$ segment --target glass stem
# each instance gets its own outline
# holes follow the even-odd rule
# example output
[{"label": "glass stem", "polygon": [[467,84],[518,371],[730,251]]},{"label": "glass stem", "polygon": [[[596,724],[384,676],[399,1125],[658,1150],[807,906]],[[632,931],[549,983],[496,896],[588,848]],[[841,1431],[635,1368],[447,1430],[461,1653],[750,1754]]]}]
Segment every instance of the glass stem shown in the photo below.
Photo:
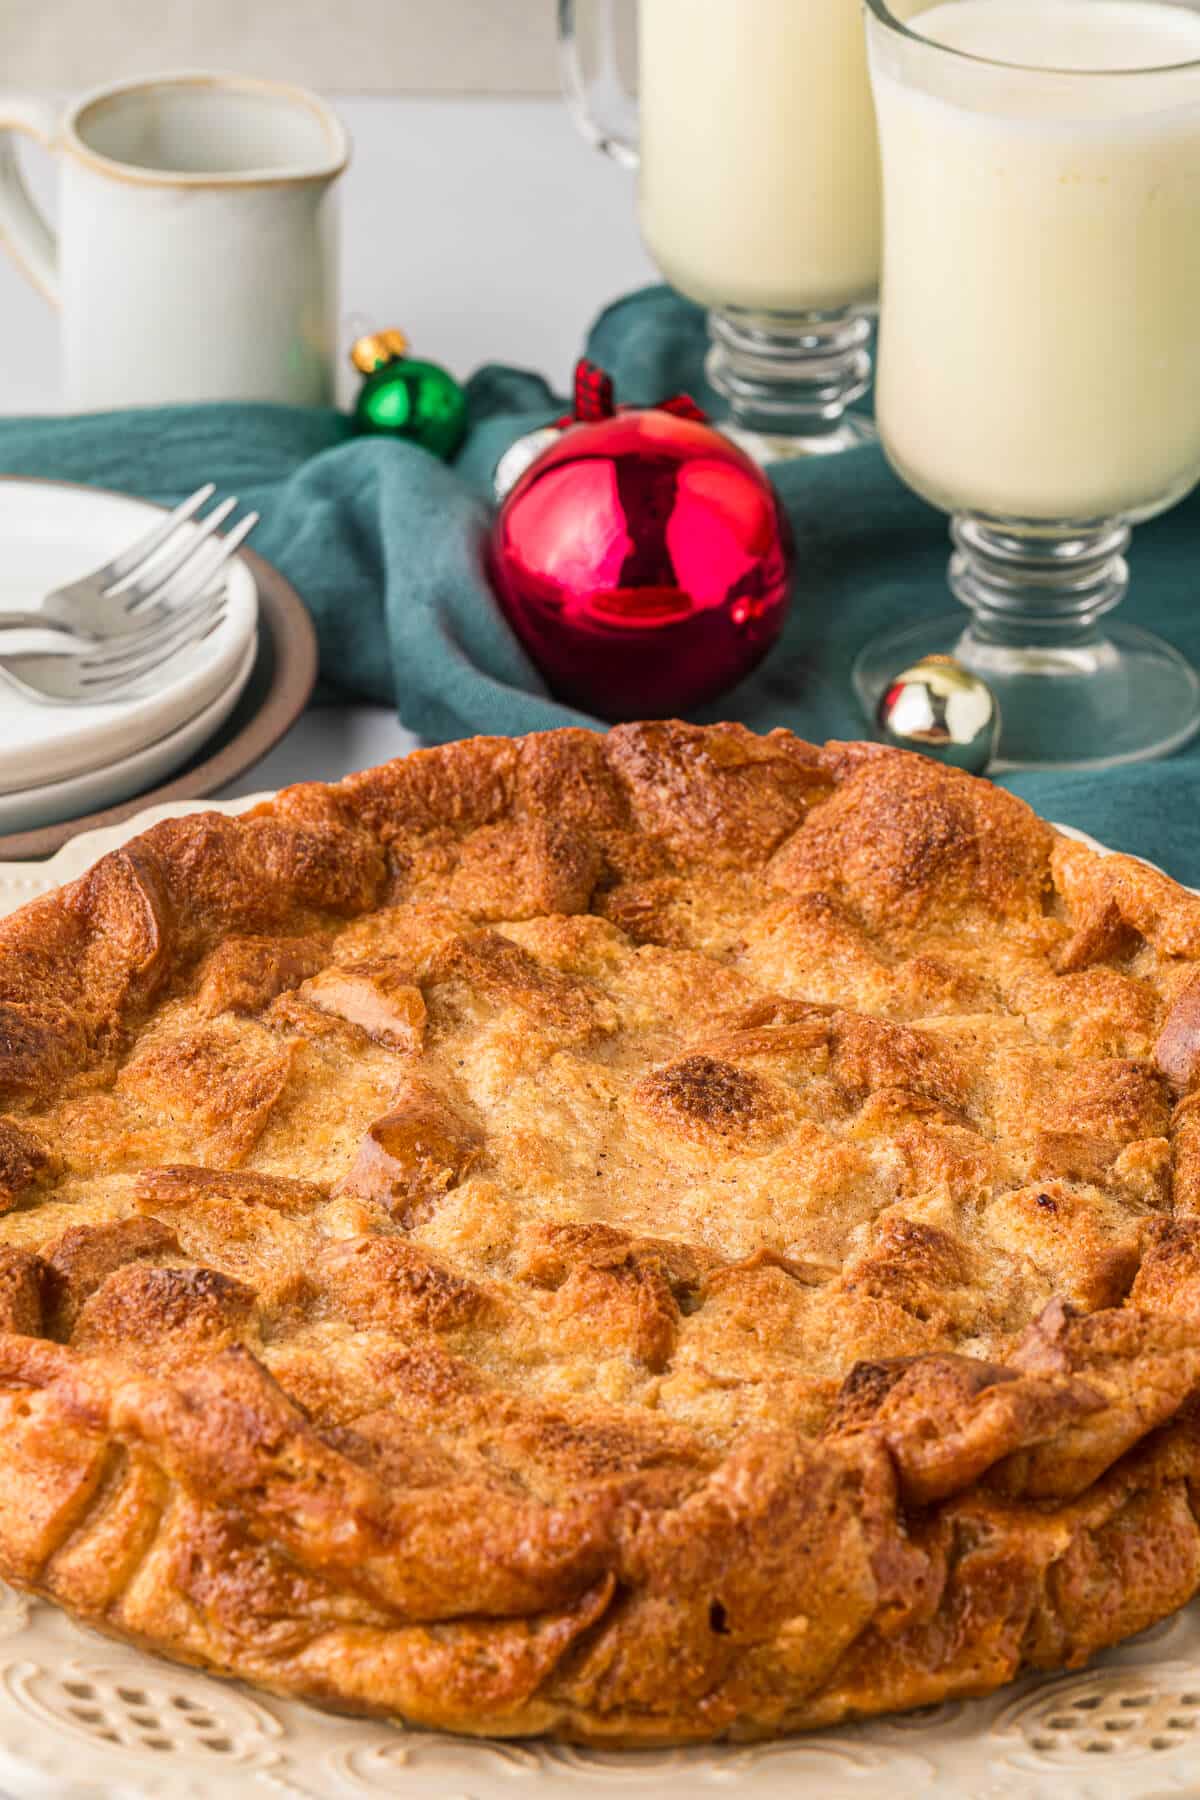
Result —
[{"label": "glass stem", "polygon": [[711,385],[729,402],[731,426],[745,436],[801,442],[818,452],[824,439],[831,449],[846,447],[837,440],[847,408],[869,388],[871,375],[871,318],[860,308],[844,308],[831,311],[777,314],[727,309],[709,312],[710,349],[705,368]]},{"label": "glass stem", "polygon": [[1124,554],[1131,538],[1128,526],[1114,520],[1047,524],[988,518],[977,514],[958,514],[950,530],[955,547],[948,574],[953,595],[973,614],[964,647],[971,661],[971,649],[1003,660],[1006,653],[1024,652],[1039,658],[1074,657],[1103,641],[1096,625],[1125,598],[1129,577]]}]

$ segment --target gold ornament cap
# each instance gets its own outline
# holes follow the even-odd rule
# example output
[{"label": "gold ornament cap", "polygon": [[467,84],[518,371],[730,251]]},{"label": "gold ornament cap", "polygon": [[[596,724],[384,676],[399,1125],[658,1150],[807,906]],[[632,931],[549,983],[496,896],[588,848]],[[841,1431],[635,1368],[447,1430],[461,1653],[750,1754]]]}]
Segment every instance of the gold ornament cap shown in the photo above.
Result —
[{"label": "gold ornament cap", "polygon": [[384,330],[364,335],[355,342],[350,353],[351,362],[362,374],[368,375],[394,361],[408,355],[409,341],[405,333],[397,328],[389,328]]}]

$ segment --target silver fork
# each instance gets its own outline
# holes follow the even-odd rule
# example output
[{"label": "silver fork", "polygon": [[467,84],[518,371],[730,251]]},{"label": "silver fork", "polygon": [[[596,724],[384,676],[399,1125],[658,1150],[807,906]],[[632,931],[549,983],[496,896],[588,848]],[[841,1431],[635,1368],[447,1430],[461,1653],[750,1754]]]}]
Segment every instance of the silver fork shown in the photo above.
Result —
[{"label": "silver fork", "polygon": [[84,646],[64,640],[61,648],[46,651],[0,654],[0,675],[42,701],[100,703],[116,698],[159,667],[180,650],[203,640],[223,620],[226,598],[223,586],[174,609],[159,624],[133,637]]},{"label": "silver fork", "polygon": [[227,498],[191,529],[182,529],[216,492],[211,482],[198,489],[125,551],[91,573],[48,594],[37,609],[0,611],[0,628],[29,627],[67,633],[95,642],[141,634],[169,619],[174,609],[210,589],[217,573],[236,552],[259,520],[257,512],[248,515],[223,539],[212,536],[238,505],[236,497]]}]

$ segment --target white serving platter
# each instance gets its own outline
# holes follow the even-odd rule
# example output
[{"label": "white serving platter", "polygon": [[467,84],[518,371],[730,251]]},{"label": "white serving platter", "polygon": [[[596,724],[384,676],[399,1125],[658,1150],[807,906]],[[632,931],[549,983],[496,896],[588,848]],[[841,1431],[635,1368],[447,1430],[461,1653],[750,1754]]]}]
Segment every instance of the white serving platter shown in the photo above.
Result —
[{"label": "white serving platter", "polygon": [[[702,1800],[1023,1800],[1200,1800],[1200,1602],[1099,1658],[1085,1672],[1026,1677],[987,1698],[766,1744],[639,1752],[590,1750],[532,1742],[477,1741],[336,1716],[197,1673],[80,1628],[54,1607],[0,1585],[0,1784],[17,1800],[413,1800]],[[261,793],[225,803],[167,805],[72,841],[47,862],[0,864],[0,915],[82,872],[103,854],[160,819],[200,810],[240,813],[271,796]],[[1101,850],[1084,833],[1059,828]]]}]

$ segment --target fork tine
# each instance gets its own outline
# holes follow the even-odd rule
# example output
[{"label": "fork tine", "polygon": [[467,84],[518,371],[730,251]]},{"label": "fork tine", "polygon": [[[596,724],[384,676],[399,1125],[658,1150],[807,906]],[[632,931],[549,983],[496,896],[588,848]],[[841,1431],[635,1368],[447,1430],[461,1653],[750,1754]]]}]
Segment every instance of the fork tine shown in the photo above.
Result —
[{"label": "fork tine", "polygon": [[220,569],[233,557],[258,523],[260,516],[256,511],[246,515],[227,535],[206,544],[197,555],[194,562],[175,575],[158,596],[160,600],[176,604],[181,604],[209,587]]},{"label": "fork tine", "polygon": [[114,668],[110,667],[95,673],[80,672],[80,684],[96,693],[120,689],[130,686],[143,676],[161,668],[171,655],[208,637],[224,618],[223,608],[212,613],[198,616],[186,630],[181,630],[170,642]]},{"label": "fork tine", "polygon": [[[172,605],[167,601],[157,600],[144,607],[136,609],[130,616],[133,623],[130,629],[121,633],[117,638],[98,641],[85,647],[97,651],[136,647],[145,632],[155,629],[178,617],[191,602],[188,598],[181,604]],[[224,592],[223,586],[207,586],[199,598],[208,599],[216,597]]]},{"label": "fork tine", "polygon": [[95,578],[110,586],[126,578],[170,536],[179,525],[192,517],[216,491],[214,483],[206,483],[176,507],[142,538],[95,572]]},{"label": "fork tine", "polygon": [[204,544],[237,507],[237,497],[229,497],[216,507],[188,534],[179,533],[180,543],[165,555],[156,558],[153,570],[143,575],[135,574],[127,588],[122,590],[127,612],[131,611],[162,593],[173,576],[183,572]]},{"label": "fork tine", "polygon": [[197,624],[205,624],[224,607],[224,597],[218,594],[183,610],[168,624],[149,632],[108,647],[103,655],[85,655],[76,665],[82,675],[103,677],[123,673],[128,666],[139,665],[149,658],[163,658],[172,652],[174,645],[187,637]]},{"label": "fork tine", "polygon": [[78,662],[81,673],[102,675],[119,671],[127,665],[161,653],[164,647],[188,632],[196,622],[212,617],[224,607],[225,596],[223,590],[203,596],[186,607],[174,609],[166,620],[150,630],[110,642],[101,649],[87,652]]}]

